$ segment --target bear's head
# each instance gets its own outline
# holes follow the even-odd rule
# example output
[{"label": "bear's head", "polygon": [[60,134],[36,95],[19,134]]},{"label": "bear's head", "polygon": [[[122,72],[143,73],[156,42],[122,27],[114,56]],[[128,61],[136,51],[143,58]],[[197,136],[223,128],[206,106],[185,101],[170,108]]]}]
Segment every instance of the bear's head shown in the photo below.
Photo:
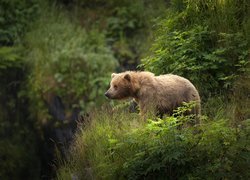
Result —
[{"label": "bear's head", "polygon": [[105,94],[105,96],[111,99],[123,99],[134,96],[133,95],[132,86],[131,78],[132,78],[130,73],[126,72],[124,73],[118,73],[120,74],[113,73],[111,76],[110,88],[108,90]]}]

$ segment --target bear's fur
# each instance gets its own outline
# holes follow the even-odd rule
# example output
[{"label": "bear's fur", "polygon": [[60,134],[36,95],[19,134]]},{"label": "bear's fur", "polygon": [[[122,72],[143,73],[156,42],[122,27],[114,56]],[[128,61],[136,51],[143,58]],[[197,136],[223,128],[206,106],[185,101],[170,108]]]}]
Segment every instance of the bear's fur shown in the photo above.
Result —
[{"label": "bear's fur", "polygon": [[176,75],[170,74],[156,76],[152,73],[143,71],[141,72],[128,71],[121,73],[117,74],[113,73],[111,76],[111,81],[109,90],[105,94],[108,98],[113,99],[123,99],[131,97],[138,103],[142,116],[152,110],[156,114],[158,113],[163,114],[167,114],[171,115],[176,108],[182,105],[183,102],[197,101],[197,105],[193,109],[191,113],[196,115],[200,114],[200,97],[198,92],[192,83],[188,80],[182,77]]}]

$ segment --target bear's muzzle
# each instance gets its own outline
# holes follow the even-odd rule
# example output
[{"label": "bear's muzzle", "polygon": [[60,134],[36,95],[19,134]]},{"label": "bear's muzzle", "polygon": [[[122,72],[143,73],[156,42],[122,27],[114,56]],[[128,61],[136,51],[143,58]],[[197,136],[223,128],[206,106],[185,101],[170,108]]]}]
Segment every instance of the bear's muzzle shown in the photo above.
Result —
[{"label": "bear's muzzle", "polygon": [[107,91],[104,95],[108,98],[110,98],[111,97],[109,93]]}]

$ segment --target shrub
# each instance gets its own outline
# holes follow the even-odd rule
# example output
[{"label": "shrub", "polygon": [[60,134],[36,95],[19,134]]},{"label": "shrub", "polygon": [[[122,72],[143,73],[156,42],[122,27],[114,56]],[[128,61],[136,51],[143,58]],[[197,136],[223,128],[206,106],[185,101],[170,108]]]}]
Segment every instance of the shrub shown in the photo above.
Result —
[{"label": "shrub", "polygon": [[[153,20],[164,12],[165,8],[165,2],[161,0],[156,2],[150,0],[146,2],[143,0],[132,1],[132,0],[121,0],[117,1],[114,1],[112,5],[114,6],[111,11],[112,15],[108,17],[106,21],[107,25],[107,30],[106,32],[109,43],[112,44],[112,48],[121,66],[120,69],[130,70],[135,69],[139,62],[142,55],[147,53],[147,50],[151,44],[151,40],[152,24]],[[157,9],[157,11],[154,10]]]},{"label": "shrub", "polygon": [[189,30],[168,32],[167,35],[162,35],[159,40],[154,46],[155,50],[153,55],[148,57],[143,60],[143,65],[146,69],[156,73],[156,74],[173,73],[186,77],[196,84],[203,94],[218,92],[223,89],[227,90],[232,88],[233,80],[244,71],[248,63],[248,47],[246,41],[241,33],[230,34],[222,33],[218,35],[213,31],[208,30],[208,27],[196,26]]},{"label": "shrub", "polygon": [[0,2],[0,45],[12,45],[16,42],[20,40],[20,36],[21,38],[27,30],[28,25],[31,20],[35,17],[38,5],[38,0],[26,0],[22,1],[14,0],[10,0],[8,1],[4,0]]},{"label": "shrub", "polygon": [[246,37],[247,30],[243,28],[243,22],[247,24],[247,13],[244,12],[247,8],[245,1],[239,5],[232,1],[221,2],[216,0],[207,2],[193,1],[173,1],[172,6],[170,6],[168,16],[160,22],[157,30],[155,43],[152,48],[152,55],[145,58],[142,62],[145,69],[155,72],[156,74],[173,73],[181,75],[186,77],[192,81],[197,85],[202,94],[208,97],[211,92],[213,94],[232,90],[234,80],[236,80],[238,76],[247,71],[247,65],[249,62],[249,43]]},{"label": "shrub", "polygon": [[95,30],[87,31],[79,26],[75,25],[73,20],[55,8],[45,10],[42,17],[33,25],[33,29],[27,34],[25,45],[27,49],[27,61],[30,65],[31,72],[30,77],[30,85],[32,98],[40,99],[39,95],[50,93],[54,93],[64,99],[62,99],[69,108],[78,108],[80,107],[85,110],[95,105],[101,104],[104,100],[103,93],[108,85],[111,72],[113,72],[116,65],[116,61],[107,45],[105,43],[105,37],[103,33]]}]

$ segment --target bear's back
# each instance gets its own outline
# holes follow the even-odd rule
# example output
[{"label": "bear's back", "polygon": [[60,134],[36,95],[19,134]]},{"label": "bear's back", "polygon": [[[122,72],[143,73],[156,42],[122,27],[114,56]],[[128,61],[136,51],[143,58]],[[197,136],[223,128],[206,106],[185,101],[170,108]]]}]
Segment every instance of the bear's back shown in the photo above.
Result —
[{"label": "bear's back", "polygon": [[155,82],[156,80],[155,87],[155,93],[154,97],[156,102],[163,108],[168,108],[166,109],[172,110],[176,108],[182,104],[182,102],[198,101],[199,103],[200,99],[199,94],[195,87],[194,86],[188,79],[181,77],[177,75],[170,74],[166,74],[166,75],[155,76]]},{"label": "bear's back", "polygon": [[192,88],[190,89],[195,89],[194,85],[187,79],[177,75],[169,74],[164,74],[166,75],[155,76],[155,79],[158,85],[156,86],[163,86],[163,87],[168,89],[172,91],[173,90],[177,90],[175,91],[182,90],[186,90]]}]

